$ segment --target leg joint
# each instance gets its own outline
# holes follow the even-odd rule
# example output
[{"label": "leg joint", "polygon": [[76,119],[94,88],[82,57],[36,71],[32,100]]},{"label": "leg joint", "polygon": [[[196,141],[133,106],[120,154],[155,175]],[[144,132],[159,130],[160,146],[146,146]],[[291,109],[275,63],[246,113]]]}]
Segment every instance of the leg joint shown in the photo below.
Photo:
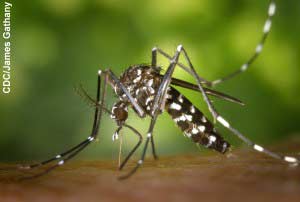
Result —
[{"label": "leg joint", "polygon": [[180,52],[182,51],[183,47],[183,45],[181,44],[177,46],[177,51]]}]

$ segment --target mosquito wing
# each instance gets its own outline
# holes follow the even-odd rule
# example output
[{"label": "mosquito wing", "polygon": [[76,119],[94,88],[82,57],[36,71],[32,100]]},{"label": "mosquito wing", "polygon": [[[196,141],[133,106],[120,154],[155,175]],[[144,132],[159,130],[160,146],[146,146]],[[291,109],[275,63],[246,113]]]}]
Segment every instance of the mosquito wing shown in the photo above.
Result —
[{"label": "mosquito wing", "polygon": [[[244,106],[245,104],[240,100],[236,98],[220,92],[207,88],[203,88],[205,92],[209,95],[234,103]],[[171,84],[177,86],[178,86],[189,89],[194,90],[200,92],[199,87],[196,85],[179,79],[173,78],[172,77]]]}]

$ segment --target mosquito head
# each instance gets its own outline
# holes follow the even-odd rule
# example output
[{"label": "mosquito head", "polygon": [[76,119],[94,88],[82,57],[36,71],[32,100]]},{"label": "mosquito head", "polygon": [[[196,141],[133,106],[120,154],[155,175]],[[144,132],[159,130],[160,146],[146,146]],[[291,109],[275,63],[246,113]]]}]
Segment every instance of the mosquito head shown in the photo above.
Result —
[{"label": "mosquito head", "polygon": [[112,106],[111,114],[112,112],[111,116],[112,120],[113,118],[119,126],[124,124],[128,117],[128,108],[126,104],[127,103],[125,103],[121,101],[116,103],[115,103],[113,107]]}]

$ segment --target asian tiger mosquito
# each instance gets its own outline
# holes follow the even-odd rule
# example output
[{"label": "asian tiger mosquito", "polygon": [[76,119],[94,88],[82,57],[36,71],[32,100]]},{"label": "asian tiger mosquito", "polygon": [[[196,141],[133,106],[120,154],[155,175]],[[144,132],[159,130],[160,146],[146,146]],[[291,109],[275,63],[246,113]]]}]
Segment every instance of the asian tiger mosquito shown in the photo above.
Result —
[{"label": "asian tiger mosquito", "polygon": [[[263,153],[277,159],[293,164],[298,164],[300,160],[294,157],[281,155],[270,151],[254,143],[236,129],[216,111],[208,95],[217,97],[222,99],[240,104],[244,104],[237,99],[220,92],[212,90],[205,87],[212,87],[225,81],[247,70],[249,67],[261,53],[265,42],[271,28],[272,20],[276,10],[275,0],[271,0],[268,9],[268,15],[263,28],[263,35],[254,52],[250,59],[245,63],[236,71],[223,78],[212,81],[208,81],[198,75],[188,56],[187,52],[182,45],[177,46],[174,56],[171,56],[158,47],[152,48],[152,60],[150,65],[131,65],[119,78],[109,69],[104,71],[98,70],[97,91],[97,95],[95,100],[88,95],[84,89],[80,86],[79,90],[83,96],[91,102],[95,108],[94,120],[91,134],[88,138],[72,148],[54,157],[39,163],[26,166],[21,166],[20,169],[31,169],[56,161],[57,163],[48,168],[44,172],[28,177],[30,178],[40,176],[64,164],[80,152],[96,139],[100,126],[100,122],[103,112],[110,114],[112,119],[116,121],[118,127],[115,134],[117,134],[125,127],[129,129],[139,137],[139,141],[119,166],[120,171],[124,167],[130,158],[135,152],[142,142],[142,135],[133,127],[125,123],[128,117],[128,106],[132,107],[136,114],[141,118],[148,116],[152,118],[148,129],[145,144],[141,156],[136,165],[130,172],[125,175],[120,177],[120,179],[126,179],[136,172],[139,167],[143,164],[148,146],[151,144],[153,157],[157,159],[153,135],[153,130],[158,117],[165,109],[185,135],[196,143],[217,151],[221,153],[226,153],[230,146],[216,130],[213,123],[206,118],[200,110],[196,107],[183,95],[172,86],[180,86],[189,89],[201,92],[204,100],[214,120],[218,122],[255,150]],[[110,110],[105,107],[105,97],[108,83],[112,87],[119,99]],[[176,67],[181,68],[193,77],[197,85],[178,79],[172,77],[174,71]],[[160,54],[168,59],[170,63],[164,75],[160,74],[161,69],[157,64],[157,55]],[[188,65],[186,66],[178,61],[181,54],[183,55]]]}]

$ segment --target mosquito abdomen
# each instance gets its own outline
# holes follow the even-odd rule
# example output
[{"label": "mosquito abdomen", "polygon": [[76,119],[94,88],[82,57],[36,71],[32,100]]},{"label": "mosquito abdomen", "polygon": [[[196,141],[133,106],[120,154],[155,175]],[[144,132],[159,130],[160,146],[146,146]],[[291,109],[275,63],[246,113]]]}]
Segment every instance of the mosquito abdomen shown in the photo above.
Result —
[{"label": "mosquito abdomen", "polygon": [[198,108],[193,105],[190,101],[174,88],[170,87],[168,91],[168,97],[166,103],[166,107],[165,105],[167,111],[175,122],[184,133],[184,134],[195,142],[205,146],[205,147],[213,149],[219,152],[224,153],[230,148],[230,144],[223,139],[223,137],[218,134],[214,128],[212,123],[208,120]]}]

